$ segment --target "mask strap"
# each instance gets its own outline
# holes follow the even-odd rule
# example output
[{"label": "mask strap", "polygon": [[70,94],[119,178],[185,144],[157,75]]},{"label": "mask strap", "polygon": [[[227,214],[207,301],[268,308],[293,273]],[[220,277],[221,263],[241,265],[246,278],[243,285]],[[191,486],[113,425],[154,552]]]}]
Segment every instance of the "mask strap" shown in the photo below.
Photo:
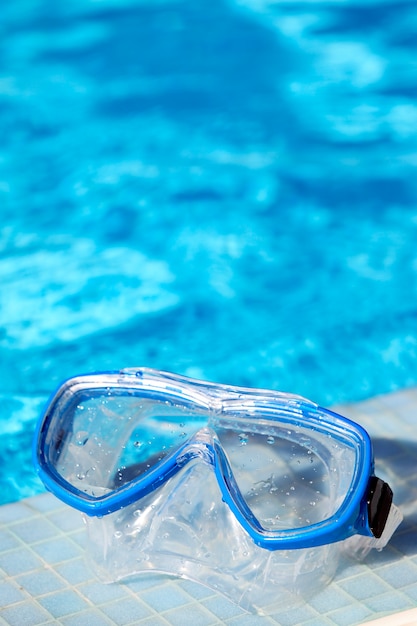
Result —
[{"label": "mask strap", "polygon": [[385,528],[391,507],[393,496],[393,492],[387,483],[375,476],[371,476],[368,486],[367,505],[368,519],[369,527],[374,537],[378,539],[381,537]]}]

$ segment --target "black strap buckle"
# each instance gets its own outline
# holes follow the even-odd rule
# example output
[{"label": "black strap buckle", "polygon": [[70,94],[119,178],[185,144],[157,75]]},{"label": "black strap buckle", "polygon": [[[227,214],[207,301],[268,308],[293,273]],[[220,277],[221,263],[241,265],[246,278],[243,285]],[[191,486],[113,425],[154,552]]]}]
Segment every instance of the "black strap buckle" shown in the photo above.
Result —
[{"label": "black strap buckle", "polygon": [[369,526],[375,538],[380,538],[384,530],[392,503],[393,493],[388,484],[375,476],[372,476],[369,481],[368,486],[368,495],[367,499],[368,511],[368,518]]}]

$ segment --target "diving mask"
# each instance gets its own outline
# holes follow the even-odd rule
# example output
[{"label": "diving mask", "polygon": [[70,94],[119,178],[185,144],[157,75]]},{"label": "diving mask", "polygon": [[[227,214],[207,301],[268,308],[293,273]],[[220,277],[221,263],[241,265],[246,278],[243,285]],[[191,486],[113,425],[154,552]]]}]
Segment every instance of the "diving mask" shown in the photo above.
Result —
[{"label": "diving mask", "polygon": [[390,486],[375,476],[370,436],[357,424],[296,395],[208,383],[145,368],[75,377],[63,384],[52,399],[36,430],[35,459],[37,470],[46,487],[60,499],[84,513],[89,525],[91,554],[104,580],[115,580],[144,571],[155,570],[196,580],[221,592],[247,610],[270,613],[280,603],[293,604],[291,598],[308,596],[332,577],[342,544],[358,552],[384,547],[402,518],[393,503]]}]

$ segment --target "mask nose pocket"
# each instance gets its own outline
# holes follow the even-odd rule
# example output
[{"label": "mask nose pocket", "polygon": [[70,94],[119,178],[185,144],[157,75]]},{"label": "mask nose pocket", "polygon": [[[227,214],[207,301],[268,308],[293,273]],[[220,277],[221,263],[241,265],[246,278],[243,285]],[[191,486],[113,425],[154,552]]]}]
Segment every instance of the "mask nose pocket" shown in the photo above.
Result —
[{"label": "mask nose pocket", "polygon": [[190,445],[186,454],[188,459],[175,475],[157,490],[125,508],[102,518],[85,517],[90,537],[88,545],[91,556],[105,580],[111,581],[148,570],[154,570],[170,573],[175,572],[186,578],[199,580],[198,571],[207,567],[223,571],[230,570],[230,549],[237,558],[248,552],[253,543],[243,530],[222,498],[211,461],[204,448]]},{"label": "mask nose pocket", "polygon": [[254,543],[223,499],[214,468],[207,458],[195,455],[168,481],[157,490],[125,508],[100,518],[86,517],[89,539],[87,543],[88,561],[104,581],[111,582],[151,572],[164,573],[195,581],[221,593],[244,609],[264,613],[271,613],[282,607],[294,606],[319,589],[332,577],[338,561],[339,544],[310,549],[266,551]]}]

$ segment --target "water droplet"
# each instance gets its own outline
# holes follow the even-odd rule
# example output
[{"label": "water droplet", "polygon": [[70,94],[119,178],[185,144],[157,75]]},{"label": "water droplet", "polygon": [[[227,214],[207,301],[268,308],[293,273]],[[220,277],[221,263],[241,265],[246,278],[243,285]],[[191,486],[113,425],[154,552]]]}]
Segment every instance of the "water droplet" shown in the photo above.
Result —
[{"label": "water droplet", "polygon": [[77,445],[82,446],[83,446],[87,443],[89,436],[88,438],[88,433],[85,431],[78,431],[76,435],[76,441]]},{"label": "water droplet", "polygon": [[185,438],[186,436],[186,432],[181,432],[179,436],[182,438]]},{"label": "water droplet", "polygon": [[275,442],[275,440],[273,436],[268,436],[267,439],[267,443],[271,445],[273,445]]},{"label": "water droplet", "polygon": [[135,518],[136,517],[137,518],[141,516],[142,510],[140,509],[136,509],[133,514]]},{"label": "water droplet", "polygon": [[239,434],[239,440],[241,445],[246,445],[248,441],[248,435],[244,433],[240,433],[242,434]]},{"label": "water droplet", "polygon": [[179,426],[181,428],[185,428],[185,423],[180,423]]},{"label": "water droplet", "polygon": [[77,478],[80,480],[84,480],[86,476],[85,473],[81,472],[77,474]]},{"label": "water droplet", "polygon": [[138,440],[136,441],[135,441],[133,445],[137,448],[141,447],[143,444],[144,443]]},{"label": "water droplet", "polygon": [[124,534],[120,531],[116,531],[114,532],[114,536],[116,539],[120,539],[123,535]]}]

